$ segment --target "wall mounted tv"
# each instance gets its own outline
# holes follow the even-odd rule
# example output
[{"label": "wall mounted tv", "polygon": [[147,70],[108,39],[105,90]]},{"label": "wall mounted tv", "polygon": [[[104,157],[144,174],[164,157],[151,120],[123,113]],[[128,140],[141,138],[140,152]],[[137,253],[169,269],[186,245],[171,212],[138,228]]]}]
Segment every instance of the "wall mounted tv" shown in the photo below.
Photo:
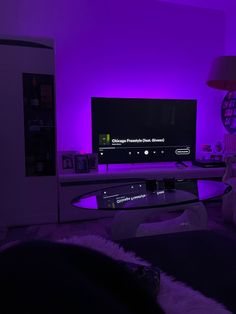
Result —
[{"label": "wall mounted tv", "polygon": [[92,97],[91,101],[92,105],[92,144],[93,152],[98,154],[98,158],[99,164],[134,163],[160,162],[167,161],[189,161],[195,159],[196,135],[196,100],[162,99],[145,99],[123,98],[104,98]]}]

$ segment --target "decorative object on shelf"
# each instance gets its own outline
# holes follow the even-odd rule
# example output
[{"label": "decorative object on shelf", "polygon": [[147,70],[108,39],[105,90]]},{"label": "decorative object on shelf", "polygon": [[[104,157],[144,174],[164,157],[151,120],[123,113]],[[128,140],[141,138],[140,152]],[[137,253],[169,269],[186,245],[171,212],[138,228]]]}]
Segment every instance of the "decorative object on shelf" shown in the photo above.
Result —
[{"label": "decorative object on shelf", "polygon": [[[214,145],[209,144],[205,144],[201,145],[201,160],[204,161],[212,161],[221,162],[223,159],[223,145],[221,141],[217,141]],[[199,162],[201,161],[199,160],[198,160]]]},{"label": "decorative object on shelf", "polygon": [[59,173],[63,174],[70,173],[86,173],[90,171],[91,170],[97,170],[98,168],[98,156],[96,153],[86,154],[82,154],[82,153],[75,150],[73,151],[60,151],[58,154],[58,159]]},{"label": "decorative object on shelf", "polygon": [[213,151],[210,157],[211,160],[217,161],[221,162],[223,159],[223,145],[221,141],[217,141],[213,147]]},{"label": "decorative object on shelf", "polygon": [[211,144],[204,144],[202,145],[201,146],[201,151],[202,159],[205,160],[209,160],[212,153],[212,148]]},{"label": "decorative object on shelf", "polygon": [[74,173],[75,171],[75,166],[74,157],[76,153],[76,151],[61,151],[63,152],[59,152],[58,157],[59,155],[59,173]]},{"label": "decorative object on shelf", "polygon": [[228,92],[224,98],[221,109],[221,116],[223,124],[226,130],[231,134],[236,132],[236,92]]},{"label": "decorative object on shelf", "polygon": [[92,154],[87,154],[88,160],[88,162],[89,170],[97,170],[98,168],[98,154],[96,153],[90,153]]},{"label": "decorative object on shelf", "polygon": [[224,137],[224,157],[232,156],[236,155],[236,134],[225,134]]},{"label": "decorative object on shelf", "polygon": [[75,172],[76,173],[85,173],[89,172],[89,163],[88,156],[87,154],[81,155],[83,154],[77,154],[74,156]]},{"label": "decorative object on shelf", "polygon": [[221,153],[223,150],[223,145],[221,141],[217,141],[219,142],[216,142],[215,147],[215,151],[219,153]]},{"label": "decorative object on shelf", "polygon": [[236,132],[236,56],[220,56],[214,60],[212,65],[207,83],[208,86],[214,88],[221,90],[225,90],[228,91],[222,103],[221,112],[222,121],[225,128],[230,134]]}]

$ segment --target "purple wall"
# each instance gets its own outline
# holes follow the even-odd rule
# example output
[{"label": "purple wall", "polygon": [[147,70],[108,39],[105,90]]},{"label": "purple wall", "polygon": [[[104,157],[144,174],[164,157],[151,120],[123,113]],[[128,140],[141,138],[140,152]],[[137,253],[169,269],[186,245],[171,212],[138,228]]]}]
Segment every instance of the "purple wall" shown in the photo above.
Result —
[{"label": "purple wall", "polygon": [[220,118],[220,103],[222,99],[222,93],[208,88],[205,83],[210,65],[214,57],[223,54],[225,50],[225,17],[223,12],[210,9],[205,9],[156,1],[113,0],[115,1],[101,0],[59,1],[43,0],[36,4],[29,0],[22,1],[21,5],[15,0],[8,0],[0,14],[0,28],[2,33],[12,35],[39,36],[55,38],[56,48],[58,141],[58,150],[74,150],[91,151],[90,96],[173,98],[196,98],[198,102],[198,134],[197,139],[198,145],[205,143],[213,143],[222,138],[223,130]]}]

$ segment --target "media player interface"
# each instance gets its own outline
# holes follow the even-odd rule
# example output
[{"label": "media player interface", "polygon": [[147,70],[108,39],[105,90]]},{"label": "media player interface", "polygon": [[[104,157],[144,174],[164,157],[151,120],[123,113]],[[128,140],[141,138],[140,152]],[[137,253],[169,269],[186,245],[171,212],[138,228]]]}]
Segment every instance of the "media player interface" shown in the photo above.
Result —
[{"label": "media player interface", "polygon": [[167,101],[161,102],[149,101],[145,104],[145,100],[123,99],[106,99],[100,99],[99,103],[94,103],[92,107],[93,139],[93,151],[97,152],[99,156],[99,163],[127,163],[161,161],[169,161],[190,160],[195,158],[195,134],[196,130],[195,103],[194,106],[184,101]]},{"label": "media player interface", "polygon": [[[187,156],[191,154],[191,145],[178,146],[180,145],[175,146],[171,146],[165,145],[165,138],[154,138],[122,139],[113,138],[111,134],[99,134],[99,152],[100,156],[106,156],[111,155],[111,153],[125,154],[132,160],[134,157],[139,156],[144,159],[146,157],[150,157],[149,155],[155,156],[157,160],[159,156],[164,155],[168,156],[171,154],[172,156],[176,155],[176,159],[179,156]],[[109,139],[107,141],[104,139]]]}]

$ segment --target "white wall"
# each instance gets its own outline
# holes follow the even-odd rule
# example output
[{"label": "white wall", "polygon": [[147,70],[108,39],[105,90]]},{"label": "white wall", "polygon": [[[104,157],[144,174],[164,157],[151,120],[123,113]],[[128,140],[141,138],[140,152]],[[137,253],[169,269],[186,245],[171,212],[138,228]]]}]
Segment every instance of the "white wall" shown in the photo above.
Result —
[{"label": "white wall", "polygon": [[225,14],[226,19],[225,48],[225,54],[228,55],[236,55],[236,33],[235,29],[236,29],[235,23],[236,1],[234,0],[161,0],[161,1],[178,4],[183,5],[189,5],[197,7],[212,9],[222,10]]}]

